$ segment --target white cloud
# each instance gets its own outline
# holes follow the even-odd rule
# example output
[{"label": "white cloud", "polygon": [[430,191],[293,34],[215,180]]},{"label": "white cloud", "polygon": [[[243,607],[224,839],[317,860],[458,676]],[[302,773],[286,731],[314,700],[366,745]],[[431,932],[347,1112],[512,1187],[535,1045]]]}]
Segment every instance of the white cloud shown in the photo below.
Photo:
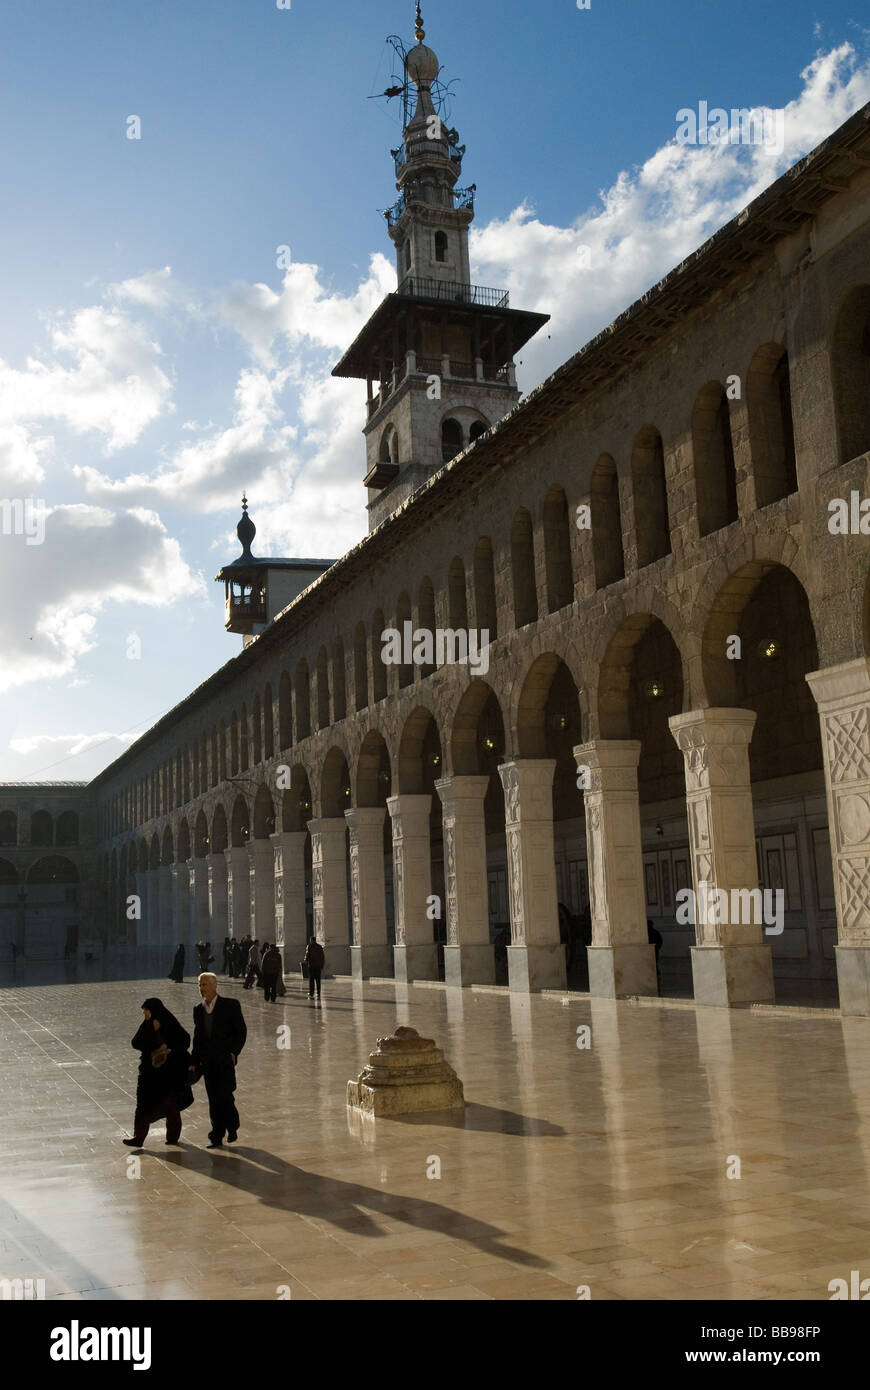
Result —
[{"label": "white cloud", "polygon": [[155,607],[168,606],[181,598],[206,593],[203,577],[192,574],[181,555],[180,548],[154,513],[135,508],[116,513],[80,504],[49,509],[45,518],[45,536],[42,545],[27,545],[24,537],[5,537],[0,552],[0,586],[15,599],[0,607],[0,648],[4,657],[0,673],[0,691],[73,674],[78,660],[96,645],[97,617],[107,603],[135,603]]}]

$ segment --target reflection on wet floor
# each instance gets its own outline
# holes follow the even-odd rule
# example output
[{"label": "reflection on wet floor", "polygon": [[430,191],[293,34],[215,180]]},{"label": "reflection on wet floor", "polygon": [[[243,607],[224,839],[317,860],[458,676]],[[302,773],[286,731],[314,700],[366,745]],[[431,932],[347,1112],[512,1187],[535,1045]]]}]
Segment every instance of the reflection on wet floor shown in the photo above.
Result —
[{"label": "reflection on wet floor", "polygon": [[[220,986],[242,1000],[250,1035],[239,1069],[240,1137],[235,1147],[206,1152],[208,1118],[202,1086],[185,1117],[181,1148],[167,1148],[159,1123],[138,1156],[120,1143],[131,1124],[138,1058],[130,1046],[144,997],[158,994],[189,1029],[197,992],[192,976],[181,985],[124,967],[92,963],[0,973],[0,1278],[45,1278],[48,1298],[539,1299],[574,1299],[585,1284],[594,1299],[829,1298],[828,1281],[870,1271],[870,1198],[866,1173],[870,1131],[870,1021],[837,1015],[636,1005],[573,996],[531,997],[499,992],[328,982],[321,1007],[311,1004],[298,979],[275,1006],[233,982]],[[465,1085],[466,1111],[372,1121],[345,1109],[345,1091],[377,1041],[401,1022],[435,1038]],[[290,1025],[291,1048],[277,1047],[280,1024]]]}]

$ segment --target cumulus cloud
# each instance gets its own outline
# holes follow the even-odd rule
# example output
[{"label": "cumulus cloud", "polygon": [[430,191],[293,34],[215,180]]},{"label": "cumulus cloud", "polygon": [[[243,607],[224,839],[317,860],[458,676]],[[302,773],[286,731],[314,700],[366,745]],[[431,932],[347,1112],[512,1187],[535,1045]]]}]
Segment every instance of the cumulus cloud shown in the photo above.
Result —
[{"label": "cumulus cloud", "polygon": [[168,605],[185,596],[206,593],[203,578],[190,572],[178,546],[154,512],[134,508],[116,512],[78,504],[47,509],[44,519],[45,530],[43,544],[29,545],[25,536],[7,536],[0,551],[0,583],[4,593],[15,598],[0,607],[0,645],[4,658],[0,672],[0,692],[38,680],[52,680],[72,673],[79,658],[95,646],[97,616],[107,603],[135,603],[154,607]]}]

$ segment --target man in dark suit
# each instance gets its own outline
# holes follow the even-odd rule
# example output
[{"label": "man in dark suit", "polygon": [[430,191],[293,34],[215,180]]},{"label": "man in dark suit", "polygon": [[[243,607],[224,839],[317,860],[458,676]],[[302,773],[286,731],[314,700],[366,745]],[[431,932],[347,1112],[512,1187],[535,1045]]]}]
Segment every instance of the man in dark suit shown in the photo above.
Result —
[{"label": "man in dark suit", "polygon": [[216,976],[209,971],[199,975],[199,987],[203,1002],[194,1008],[194,1037],[191,1051],[192,1063],[190,1070],[202,1072],[209,1101],[211,1128],[207,1149],[221,1147],[225,1133],[229,1143],[236,1142],[240,1119],[234,1100],[236,1085],[235,1066],[246,1040],[247,1032],[239,1002],[232,998],[218,996]]}]

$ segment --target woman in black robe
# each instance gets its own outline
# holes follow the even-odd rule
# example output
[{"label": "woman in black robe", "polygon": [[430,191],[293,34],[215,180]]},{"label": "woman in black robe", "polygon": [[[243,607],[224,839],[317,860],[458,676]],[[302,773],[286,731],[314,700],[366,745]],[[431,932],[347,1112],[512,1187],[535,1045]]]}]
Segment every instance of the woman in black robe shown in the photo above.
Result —
[{"label": "woman in black robe", "polygon": [[183,983],[184,974],[185,952],[185,947],[180,943],[175,954],[170,973],[168,978],[179,983]]},{"label": "woman in black robe", "polygon": [[166,1144],[178,1144],[181,1132],[181,1111],[193,1104],[193,1095],[189,1082],[189,1054],[190,1036],[159,998],[149,998],[142,1004],[143,1022],[132,1041],[132,1046],[141,1053],[138,1081],[133,1136],[122,1141],[129,1147],[142,1147],[151,1123],[166,1117]]}]

